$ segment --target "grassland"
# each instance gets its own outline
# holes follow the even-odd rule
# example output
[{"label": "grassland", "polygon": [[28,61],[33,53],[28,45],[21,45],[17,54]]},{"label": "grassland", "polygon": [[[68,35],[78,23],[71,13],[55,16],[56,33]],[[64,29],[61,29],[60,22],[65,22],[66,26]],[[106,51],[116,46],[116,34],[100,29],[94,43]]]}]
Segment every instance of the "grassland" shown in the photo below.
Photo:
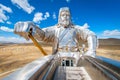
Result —
[{"label": "grassland", "polygon": [[[28,63],[32,62],[32,61],[41,57],[44,56],[39,50],[39,49],[32,44],[16,44],[12,45],[1,45],[0,48],[0,77],[4,77],[3,76],[10,73],[18,68],[22,67],[23,66]],[[52,47],[48,46],[43,46],[44,50],[48,53],[46,54],[51,54],[52,52]]]},{"label": "grassland", "polygon": [[[5,76],[14,71],[18,68],[20,68],[28,63],[29,63],[35,60],[36,59],[37,59],[44,56],[39,50],[39,49],[32,44],[9,44],[3,45],[4,44],[0,45],[0,78]],[[114,44],[116,45],[112,45],[106,44],[108,45],[103,44],[105,45],[100,45],[98,49],[97,50],[97,55],[99,56],[103,56],[109,58],[113,58],[111,59],[119,60],[120,62],[120,45],[116,44],[118,45]],[[42,45],[44,49],[47,53],[47,54],[51,54],[52,52],[52,47],[49,45],[42,44]]]}]

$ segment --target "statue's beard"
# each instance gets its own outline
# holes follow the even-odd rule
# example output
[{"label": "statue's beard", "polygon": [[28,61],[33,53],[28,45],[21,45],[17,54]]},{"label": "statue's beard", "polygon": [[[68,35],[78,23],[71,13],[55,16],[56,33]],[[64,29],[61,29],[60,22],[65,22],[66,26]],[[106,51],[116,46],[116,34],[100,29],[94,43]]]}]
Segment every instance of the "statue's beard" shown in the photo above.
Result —
[{"label": "statue's beard", "polygon": [[61,20],[61,25],[65,27],[68,27],[70,23],[70,21],[68,20],[63,20],[62,22]]}]

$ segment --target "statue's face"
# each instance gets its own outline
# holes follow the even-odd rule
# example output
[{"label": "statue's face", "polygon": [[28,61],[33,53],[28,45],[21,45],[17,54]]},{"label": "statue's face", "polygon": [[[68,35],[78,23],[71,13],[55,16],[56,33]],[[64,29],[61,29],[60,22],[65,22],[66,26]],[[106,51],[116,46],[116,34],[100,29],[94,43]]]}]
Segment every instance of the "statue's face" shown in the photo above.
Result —
[{"label": "statue's face", "polygon": [[70,23],[70,13],[67,11],[62,11],[60,15],[61,20],[61,24],[65,27],[67,27]]}]

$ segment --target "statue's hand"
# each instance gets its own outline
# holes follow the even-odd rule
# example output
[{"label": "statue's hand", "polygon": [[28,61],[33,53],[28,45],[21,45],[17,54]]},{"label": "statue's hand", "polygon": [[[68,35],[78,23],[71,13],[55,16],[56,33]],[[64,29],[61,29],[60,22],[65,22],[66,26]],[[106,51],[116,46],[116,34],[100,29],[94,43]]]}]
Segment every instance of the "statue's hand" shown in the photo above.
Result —
[{"label": "statue's hand", "polygon": [[36,28],[34,23],[29,21],[25,22],[17,22],[14,27],[14,33],[19,35],[23,37],[28,40],[29,40],[28,32],[29,32],[31,28],[33,32],[34,31],[35,31]]},{"label": "statue's hand", "polygon": [[88,51],[84,54],[88,56],[95,57],[96,55],[96,51]]}]

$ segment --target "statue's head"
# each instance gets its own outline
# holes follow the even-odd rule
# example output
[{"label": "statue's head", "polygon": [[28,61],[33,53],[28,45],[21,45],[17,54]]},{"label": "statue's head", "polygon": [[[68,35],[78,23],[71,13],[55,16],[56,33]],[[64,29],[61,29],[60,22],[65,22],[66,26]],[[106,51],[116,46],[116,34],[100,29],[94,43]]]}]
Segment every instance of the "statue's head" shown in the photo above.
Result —
[{"label": "statue's head", "polygon": [[63,25],[61,26],[68,27],[71,23],[71,18],[70,11],[68,7],[62,7],[64,8],[60,8],[59,13],[58,24]]}]

